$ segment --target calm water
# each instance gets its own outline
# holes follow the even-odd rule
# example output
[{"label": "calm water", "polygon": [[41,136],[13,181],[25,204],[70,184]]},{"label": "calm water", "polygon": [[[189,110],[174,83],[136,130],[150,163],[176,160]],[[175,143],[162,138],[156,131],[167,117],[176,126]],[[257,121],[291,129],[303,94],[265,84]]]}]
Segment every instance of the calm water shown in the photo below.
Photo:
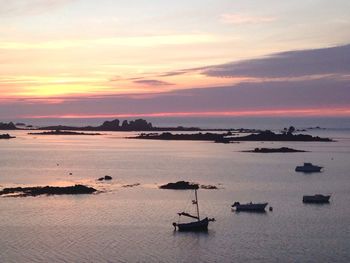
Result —
[{"label": "calm water", "polygon": [[[350,130],[319,130],[318,135],[335,137],[338,142],[326,143],[272,143],[248,142],[228,145],[205,142],[180,142],[127,140],[122,138],[131,134],[119,133],[109,133],[100,137],[68,136],[32,136],[20,131],[11,133],[18,137],[13,140],[0,140],[0,186],[31,185],[70,185],[76,183],[84,183],[105,191],[101,194],[86,196],[69,196],[13,198],[0,198],[0,262],[314,262],[350,262]],[[221,190],[199,190],[199,203],[202,216],[215,217],[217,221],[209,225],[209,233],[181,233],[173,232],[172,222],[179,220],[176,213],[190,207],[191,191],[158,190],[157,185],[178,180],[187,180],[207,184],[220,185]],[[273,212],[261,214],[234,213],[229,206],[235,201],[266,201],[274,208]],[[300,153],[257,154],[239,152],[257,147],[276,147],[285,146],[312,152]],[[331,203],[327,205],[303,205],[302,194],[332,193]],[[304,174],[294,172],[295,165],[308,161],[326,167],[320,174]],[[105,175],[113,176],[113,182],[97,183],[95,179]],[[122,188],[123,184],[141,183],[135,188]]]}]

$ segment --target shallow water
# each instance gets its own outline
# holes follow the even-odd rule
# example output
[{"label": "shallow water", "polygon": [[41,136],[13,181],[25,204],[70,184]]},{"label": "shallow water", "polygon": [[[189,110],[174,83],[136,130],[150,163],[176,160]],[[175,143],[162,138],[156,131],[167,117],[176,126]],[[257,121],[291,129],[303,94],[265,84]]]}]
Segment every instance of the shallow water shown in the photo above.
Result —
[{"label": "shallow water", "polygon": [[[0,183],[2,187],[20,185],[69,185],[83,182],[106,192],[100,194],[84,196],[48,196],[20,198],[0,198],[0,262],[244,262],[350,262],[350,256],[350,189],[350,132],[346,130],[321,130],[312,132],[319,135],[335,137],[338,142],[324,143],[315,142],[279,143],[247,142],[229,145],[206,142],[195,142],[147,141],[123,139],[131,133],[108,133],[100,137],[78,136],[32,136],[21,131],[13,132],[17,139],[0,141]],[[208,233],[178,233],[173,231],[172,222],[179,220],[176,213],[186,208],[191,209],[190,201],[193,193],[189,191],[159,190],[158,185],[179,180],[185,180],[218,185],[221,190],[199,190],[199,201],[201,216],[216,217],[216,222],[210,223]],[[229,206],[235,201],[245,202],[254,201],[266,201],[275,209],[264,214],[240,213],[233,212]],[[278,147],[282,146],[311,151],[303,153],[282,153],[260,154],[239,152],[257,147]],[[331,202],[327,205],[303,205],[302,194],[332,193]],[[308,174],[296,173],[294,167],[306,161],[325,166],[323,173]],[[110,174],[114,179],[110,182],[97,182],[96,178]],[[139,183],[137,187],[123,189],[121,185]]]}]

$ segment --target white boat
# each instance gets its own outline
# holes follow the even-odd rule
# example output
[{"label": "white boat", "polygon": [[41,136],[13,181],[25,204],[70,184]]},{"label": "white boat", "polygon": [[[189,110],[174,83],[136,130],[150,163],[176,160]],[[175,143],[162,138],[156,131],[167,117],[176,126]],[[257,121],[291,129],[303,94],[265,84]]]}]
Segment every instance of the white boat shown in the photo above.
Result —
[{"label": "white boat", "polygon": [[331,196],[329,195],[315,194],[317,195],[310,195],[312,196],[304,195],[303,198],[303,203],[329,203],[329,200]]},{"label": "white boat", "polygon": [[234,208],[235,206],[235,210],[238,212],[240,211],[257,212],[264,212],[266,207],[269,204],[267,203],[252,203],[252,202],[245,204],[240,204],[239,202],[235,202],[232,206]]},{"label": "white boat", "polygon": [[320,172],[323,167],[315,165],[314,165],[311,163],[304,163],[304,165],[302,166],[297,166],[295,169],[296,172]]},{"label": "white boat", "polygon": [[198,221],[195,221],[187,223],[178,223],[174,222],[173,225],[176,231],[177,228],[179,232],[180,231],[207,231],[209,222],[214,221],[216,220],[212,217],[211,219],[207,217],[201,220],[200,217],[199,213],[199,209],[197,193],[197,189],[195,189],[195,200],[192,201],[192,204],[196,206],[196,215],[192,215],[188,213],[184,212],[182,212],[178,213],[179,217],[184,216],[196,219]]}]

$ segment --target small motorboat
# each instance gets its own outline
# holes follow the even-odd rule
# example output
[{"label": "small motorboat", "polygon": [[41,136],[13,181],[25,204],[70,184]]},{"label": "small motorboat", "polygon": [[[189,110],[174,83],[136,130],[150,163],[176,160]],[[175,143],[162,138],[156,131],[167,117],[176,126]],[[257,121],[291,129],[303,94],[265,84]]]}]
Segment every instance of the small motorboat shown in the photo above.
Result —
[{"label": "small motorboat", "polygon": [[320,204],[325,203],[329,203],[329,198],[330,200],[331,195],[327,195],[318,194],[314,195],[310,195],[312,196],[304,195],[303,198],[303,203],[316,203]]},{"label": "small motorboat", "polygon": [[239,202],[235,202],[232,206],[233,209],[234,207],[237,212],[241,211],[256,212],[265,212],[265,209],[268,204],[269,203],[252,203],[252,202],[245,204],[240,204]]},{"label": "small motorboat", "polygon": [[304,165],[302,166],[297,166],[295,169],[296,172],[304,172],[308,173],[315,172],[321,172],[321,170],[323,167],[315,165],[314,165],[311,163],[304,163]]},{"label": "small motorboat", "polygon": [[192,215],[188,213],[184,212],[182,212],[178,213],[179,217],[184,216],[198,220],[196,221],[195,221],[187,223],[178,223],[174,222],[173,225],[176,231],[177,228],[179,232],[180,231],[195,231],[193,232],[200,231],[207,231],[209,222],[212,222],[216,220],[213,218],[209,218],[207,217],[201,220],[200,217],[199,213],[199,209],[197,193],[197,189],[195,189],[195,200],[192,201],[192,204],[195,205],[196,209],[196,215]]}]

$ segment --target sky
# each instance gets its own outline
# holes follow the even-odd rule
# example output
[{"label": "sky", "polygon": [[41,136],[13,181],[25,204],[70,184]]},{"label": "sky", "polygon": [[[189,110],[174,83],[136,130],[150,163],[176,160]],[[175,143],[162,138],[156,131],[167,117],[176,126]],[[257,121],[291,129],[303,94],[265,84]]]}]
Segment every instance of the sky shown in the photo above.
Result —
[{"label": "sky", "polygon": [[151,0],[0,0],[0,119],[41,118],[90,118],[186,116],[350,116],[350,0],[296,0],[292,1],[266,0],[181,0],[174,1]]}]

